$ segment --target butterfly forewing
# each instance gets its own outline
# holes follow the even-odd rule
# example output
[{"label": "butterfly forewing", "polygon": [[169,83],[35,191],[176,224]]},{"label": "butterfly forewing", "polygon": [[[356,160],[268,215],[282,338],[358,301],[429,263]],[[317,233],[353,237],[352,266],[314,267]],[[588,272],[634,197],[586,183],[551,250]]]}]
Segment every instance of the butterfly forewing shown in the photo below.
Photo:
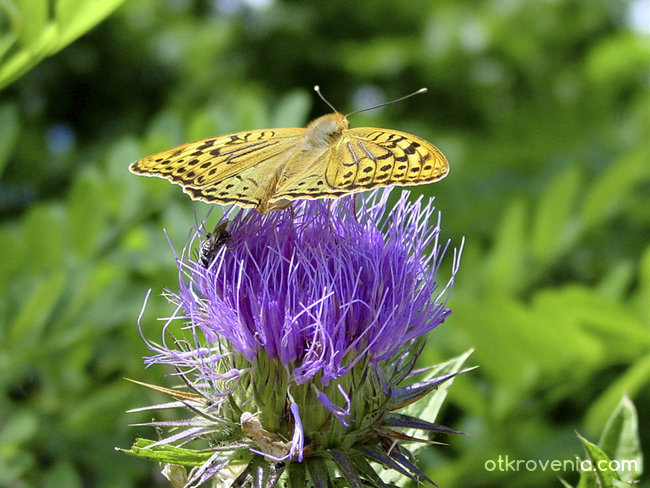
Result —
[{"label": "butterfly forewing", "polygon": [[165,178],[182,186],[184,191],[196,199],[212,203],[236,203],[246,206],[257,206],[268,199],[273,192],[273,187],[277,178],[276,171],[290,156],[295,149],[296,144],[306,129],[292,128],[287,129],[259,130],[235,133],[188,143],[144,158],[131,164],[130,169],[133,173]]}]

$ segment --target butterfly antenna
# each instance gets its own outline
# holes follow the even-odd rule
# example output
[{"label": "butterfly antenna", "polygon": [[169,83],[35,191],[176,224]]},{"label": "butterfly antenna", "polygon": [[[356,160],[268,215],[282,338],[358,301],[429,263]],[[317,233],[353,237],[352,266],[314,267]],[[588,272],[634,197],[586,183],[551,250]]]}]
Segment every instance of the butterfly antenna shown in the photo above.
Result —
[{"label": "butterfly antenna", "polygon": [[351,113],[345,115],[346,118],[352,115],[367,111],[373,110],[391,104],[402,101],[416,95],[427,92],[427,88],[422,88],[407,95],[401,97],[394,100],[383,103],[370,107],[358,110]]},{"label": "butterfly antenna", "polygon": [[314,85],[314,90],[319,96],[334,112],[338,113],[338,112],[334,107],[322,94],[318,85]]}]

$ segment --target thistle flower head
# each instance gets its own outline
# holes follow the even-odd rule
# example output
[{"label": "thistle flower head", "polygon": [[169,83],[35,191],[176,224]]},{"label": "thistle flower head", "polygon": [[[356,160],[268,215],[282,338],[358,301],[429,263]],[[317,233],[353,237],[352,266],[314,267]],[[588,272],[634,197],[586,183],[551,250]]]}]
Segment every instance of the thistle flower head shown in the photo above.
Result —
[{"label": "thistle flower head", "polygon": [[150,450],[173,445],[177,447],[198,439],[206,439],[210,447],[184,484],[191,487],[225,473],[226,466],[237,473],[237,486],[246,486],[246,479],[261,471],[272,481],[281,479],[286,466],[290,486],[327,485],[329,477],[343,476],[351,483],[360,479],[374,486],[383,486],[367,461],[388,465],[417,480],[428,480],[409,460],[409,452],[395,443],[401,436],[392,427],[449,431],[439,426],[393,412],[423,396],[454,374],[435,378],[407,387],[401,385],[411,372],[423,344],[423,335],[441,323],[451,313],[445,304],[458,266],[459,255],[454,251],[451,278],[445,286],[437,285],[436,274],[447,246],[439,243],[440,223],[429,200],[410,202],[405,191],[390,210],[387,206],[390,190],[376,191],[356,209],[353,196],[331,201],[304,201],[286,210],[261,215],[254,211],[231,213],[227,232],[222,222],[217,228],[223,235],[210,235],[207,241],[197,231],[177,260],[180,280],[178,291],[165,293],[177,310],[166,322],[161,345],[147,341],[154,354],[145,360],[147,364],[170,364],[184,384],[184,389],[164,390],[179,401],[162,406],[191,408],[194,418],[175,422],[153,422],[148,425],[176,427],[178,432],[146,447]]}]

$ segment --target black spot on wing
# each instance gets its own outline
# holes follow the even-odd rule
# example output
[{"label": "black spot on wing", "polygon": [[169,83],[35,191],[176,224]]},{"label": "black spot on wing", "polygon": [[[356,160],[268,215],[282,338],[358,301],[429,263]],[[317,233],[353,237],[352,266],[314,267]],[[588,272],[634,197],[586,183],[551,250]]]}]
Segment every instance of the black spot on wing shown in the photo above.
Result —
[{"label": "black spot on wing", "polygon": [[214,144],[216,140],[217,139],[210,139],[205,141],[203,141],[205,142],[201,145],[197,147],[197,150],[204,151],[212,147]]}]

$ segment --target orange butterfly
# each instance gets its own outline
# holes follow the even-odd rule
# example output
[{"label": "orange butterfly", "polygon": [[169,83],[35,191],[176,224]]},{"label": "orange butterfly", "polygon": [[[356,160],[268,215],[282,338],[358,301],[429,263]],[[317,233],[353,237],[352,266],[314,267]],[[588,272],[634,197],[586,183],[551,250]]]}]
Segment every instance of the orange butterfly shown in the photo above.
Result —
[{"label": "orange butterfly", "polygon": [[[418,185],[438,181],[448,174],[449,166],[445,156],[434,146],[423,139],[401,131],[377,128],[349,128],[347,116],[336,112],[314,119],[306,128],[286,128],[245,131],[194,141],[141,159],[131,164],[129,168],[132,173],[165,178],[178,185],[195,200],[223,204],[233,203],[247,207],[253,207],[262,213],[287,207],[292,201],[303,199],[333,198],[381,186],[400,185]],[[427,91],[423,89],[395,101]],[[316,92],[331,106],[322,96],[316,85]]]}]

